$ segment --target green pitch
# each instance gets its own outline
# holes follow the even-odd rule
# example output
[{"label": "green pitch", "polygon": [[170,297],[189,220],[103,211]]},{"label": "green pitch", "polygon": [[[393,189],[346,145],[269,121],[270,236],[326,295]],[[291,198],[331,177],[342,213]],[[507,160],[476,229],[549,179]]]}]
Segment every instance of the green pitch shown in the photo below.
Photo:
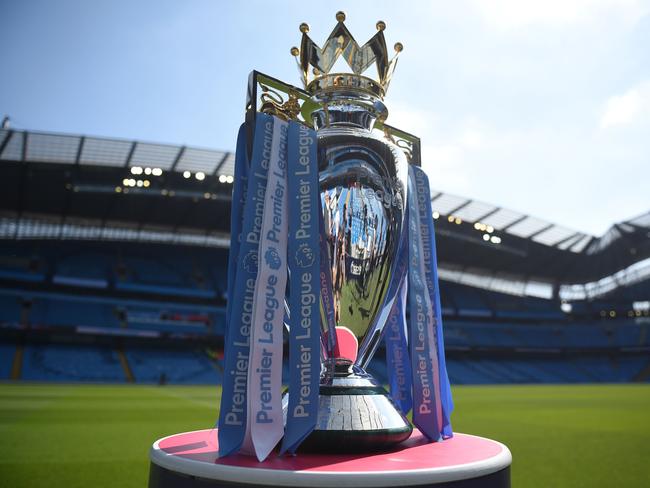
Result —
[{"label": "green pitch", "polygon": [[[155,439],[178,432],[213,427],[216,418],[220,392],[216,387],[179,387],[56,385],[19,385],[1,384],[0,389],[0,487],[146,487],[148,476],[148,449]],[[454,393],[456,408],[453,418],[454,430],[490,437],[506,443],[513,453],[513,486],[517,488],[534,487],[633,487],[650,486],[650,385],[538,386],[456,387]]]}]

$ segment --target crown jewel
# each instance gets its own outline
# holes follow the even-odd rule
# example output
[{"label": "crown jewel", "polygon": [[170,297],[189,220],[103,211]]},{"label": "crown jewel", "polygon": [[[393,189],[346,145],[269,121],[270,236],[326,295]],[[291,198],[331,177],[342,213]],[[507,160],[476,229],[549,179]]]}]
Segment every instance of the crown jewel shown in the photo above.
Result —
[{"label": "crown jewel", "polygon": [[[296,57],[305,87],[312,94],[343,89],[348,89],[370,93],[383,99],[389,84],[396,65],[398,56],[404,47],[399,42],[394,45],[395,55],[390,59],[383,32],[387,25],[382,21],[378,21],[376,25],[378,31],[363,47],[358,44],[344,23],[346,17],[344,12],[337,12],[336,17],[337,23],[322,48],[312,41],[308,34],[310,26],[303,22],[300,26],[302,37],[300,49],[296,47],[291,48],[291,54]],[[351,69],[353,73],[329,73],[337,60],[342,55]],[[361,75],[374,63],[376,64],[378,75],[377,80]],[[310,67],[313,68],[310,76]]]}]

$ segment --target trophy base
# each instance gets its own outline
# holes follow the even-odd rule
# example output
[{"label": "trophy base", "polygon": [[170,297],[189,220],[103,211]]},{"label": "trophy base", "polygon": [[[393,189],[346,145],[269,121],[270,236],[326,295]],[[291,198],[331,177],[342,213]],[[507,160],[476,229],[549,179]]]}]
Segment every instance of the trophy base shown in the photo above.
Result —
[{"label": "trophy base", "polygon": [[[339,371],[325,384],[320,385],[318,420],[314,431],[304,440],[299,449],[301,451],[336,452],[368,452],[386,450],[410,437],[413,430],[411,424],[396,408],[385,389],[366,373],[355,368],[355,372],[348,372],[343,376]],[[283,399],[283,405],[285,412],[288,405],[288,392]]]},{"label": "trophy base", "polygon": [[442,442],[431,442],[416,429],[408,440],[389,452],[368,454],[303,452],[296,456],[273,456],[261,464],[255,457],[241,454],[218,458],[218,435],[214,428],[199,431],[180,433],[160,439],[154,443],[150,451],[149,488],[339,488],[346,487],[387,488],[397,486],[404,488],[510,488],[511,454],[507,447],[496,441],[456,432],[453,437]]}]

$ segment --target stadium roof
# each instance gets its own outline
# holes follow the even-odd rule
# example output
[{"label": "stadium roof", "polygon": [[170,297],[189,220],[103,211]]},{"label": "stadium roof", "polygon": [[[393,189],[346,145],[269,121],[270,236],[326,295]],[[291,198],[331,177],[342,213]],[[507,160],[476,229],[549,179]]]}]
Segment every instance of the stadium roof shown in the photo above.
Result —
[{"label": "stadium roof", "polygon": [[[232,152],[173,145],[74,135],[0,129],[0,239],[78,239],[181,243],[209,246],[227,246],[234,160]],[[438,254],[446,279],[493,288],[517,288],[519,294],[534,294],[541,284],[547,290],[537,295],[547,295],[549,286],[571,285],[576,295],[599,288],[596,283],[625,282],[622,273],[650,257],[650,212],[614,225],[601,238],[586,234],[508,209],[464,197],[433,191],[432,209],[437,220]]]},{"label": "stadium roof", "polygon": [[432,194],[432,209],[440,215],[446,216],[450,221],[458,219],[474,224],[479,224],[476,230],[481,230],[485,225],[485,230],[492,229],[489,233],[498,232],[512,235],[542,244],[577,253],[582,252],[588,244],[594,240],[594,236],[551,223],[541,219],[483,202],[442,192]]},{"label": "stadium roof", "polygon": [[217,176],[232,176],[234,172],[234,152],[174,145],[75,135],[0,129],[0,160],[46,163],[72,164],[102,166],[119,168],[142,167],[159,168],[164,171],[201,173]]},{"label": "stadium roof", "polygon": [[[232,152],[184,146],[75,135],[0,129],[0,160],[45,163],[70,164],[86,166],[102,166],[118,168],[149,167],[166,171],[199,173],[216,176],[232,176],[234,172],[234,156]],[[504,233],[534,240],[539,243],[579,253],[593,240],[593,236],[560,226],[504,208],[459,196],[435,191],[432,197],[432,208],[441,215],[452,216],[473,224],[478,222]]]}]

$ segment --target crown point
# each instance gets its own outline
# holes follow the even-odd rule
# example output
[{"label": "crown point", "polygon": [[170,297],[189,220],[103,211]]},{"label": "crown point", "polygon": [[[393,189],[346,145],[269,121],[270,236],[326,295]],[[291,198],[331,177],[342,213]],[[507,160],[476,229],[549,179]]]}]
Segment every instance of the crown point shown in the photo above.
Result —
[{"label": "crown point", "polygon": [[303,22],[303,23],[300,24],[299,28],[301,33],[308,33],[310,29],[310,28],[308,24]]},{"label": "crown point", "polygon": [[296,56],[298,56],[300,54],[300,50],[296,47],[294,47],[296,46],[292,47],[290,51],[291,55]]},{"label": "crown point", "polygon": [[380,20],[376,23],[376,27],[378,31],[384,31],[386,27],[386,23],[385,22]]},{"label": "crown point", "polygon": [[403,44],[401,42],[397,42],[394,46],[395,51],[399,53],[400,52],[403,50]]},{"label": "crown point", "polygon": [[336,14],[336,20],[339,22],[343,22],[346,20],[346,16],[345,12],[341,11],[338,11]]}]

